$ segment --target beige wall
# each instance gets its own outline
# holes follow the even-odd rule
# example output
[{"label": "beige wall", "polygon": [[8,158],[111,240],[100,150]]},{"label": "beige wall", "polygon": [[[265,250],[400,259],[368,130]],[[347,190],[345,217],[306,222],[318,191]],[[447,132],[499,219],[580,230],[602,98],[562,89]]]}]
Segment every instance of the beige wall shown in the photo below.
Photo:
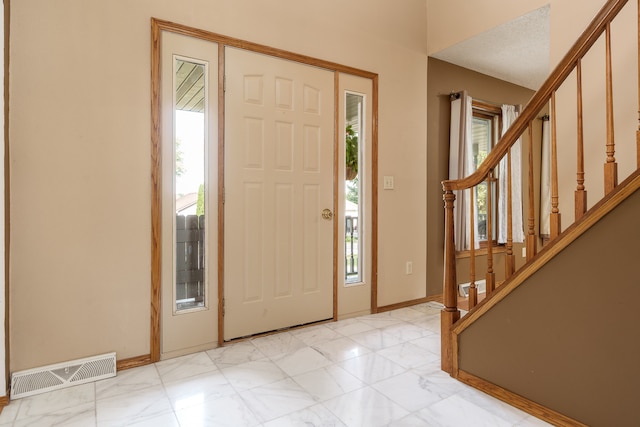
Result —
[{"label": "beige wall", "polygon": [[[119,359],[149,353],[150,188],[149,19],[156,17],[379,73],[379,177],[394,175],[396,190],[379,192],[379,307],[440,293],[442,274],[441,180],[446,174],[446,147],[441,145],[442,133],[449,130],[437,96],[465,88],[453,74],[430,78],[427,92],[427,52],[435,52],[544,5],[547,1],[508,2],[493,0],[479,2],[407,0],[401,9],[386,0],[342,2],[335,0],[307,3],[291,0],[257,2],[248,0],[128,1],[24,0],[12,2],[12,41],[10,126],[11,160],[11,364],[15,370],[116,349]],[[633,41],[626,29],[634,20],[635,5],[631,3],[614,29],[614,39],[624,39],[613,53],[617,65],[614,99],[625,106],[616,109],[616,130],[621,177],[629,173],[633,157],[623,145],[636,128],[636,76],[632,71],[637,52],[626,45]],[[551,64],[556,63],[604,1],[552,1],[551,26]],[[575,174],[572,142],[559,147],[561,170],[561,212],[571,214]],[[559,91],[559,140],[569,142],[574,100]],[[597,171],[587,177],[588,190],[601,193],[602,148],[589,146],[588,167]],[[603,132],[598,120],[589,119],[589,144],[601,144]],[[362,310],[361,297],[340,307],[342,316]],[[492,101],[491,85],[479,84],[471,94]],[[602,75],[603,60],[586,58],[585,67]],[[405,261],[413,261],[413,275],[404,275]],[[460,23],[462,5],[473,22]],[[584,107],[592,110],[590,94]],[[498,98],[496,102],[525,102]]]},{"label": "beige wall", "polygon": [[439,0],[427,0],[428,17],[427,22],[427,50],[430,55],[516,18],[550,3],[550,0],[525,0],[515,1],[493,0],[449,0],[445,1]]},{"label": "beige wall", "polygon": [[[149,353],[150,247],[150,17],[156,17],[379,73],[379,176],[394,175],[396,190],[379,193],[379,306],[426,296],[426,194],[424,190],[426,157],[426,5],[424,0],[405,0],[402,8],[385,0],[302,2],[295,0],[260,2],[245,0],[130,1],[118,0],[91,2],[83,0],[22,0],[12,2],[10,139],[11,151],[11,369],[18,370],[114,350],[121,359]],[[413,261],[413,275],[404,275],[405,261]],[[344,314],[360,309],[344,307]]]},{"label": "beige wall", "polygon": [[[616,148],[615,156],[619,164],[619,182],[636,169],[635,132],[638,118],[637,17],[637,2],[629,1],[612,26],[613,87]],[[605,51],[603,37],[583,61],[583,79],[586,188],[588,193],[588,205],[592,206],[604,195],[603,165],[606,159],[605,92]],[[574,221],[574,192],[576,188],[576,80],[574,72],[567,80],[562,88],[558,91],[557,108],[559,179],[559,206],[564,229]],[[552,1],[550,63],[555,65],[559,62],[603,5],[605,0],[572,1]]]},{"label": "beige wall", "polygon": [[[427,241],[427,291],[429,296],[442,294],[444,233],[444,208],[441,181],[448,178],[449,129],[450,123],[450,107],[449,92],[467,90],[469,95],[478,99],[497,104],[526,104],[534,92],[529,89],[509,83],[433,58],[428,59],[428,88],[427,93],[428,115],[428,138],[427,142],[429,153],[427,167],[427,233],[429,237]],[[535,122],[535,170],[539,170],[540,148],[539,122]],[[461,260],[459,282],[464,283],[469,281],[467,260]],[[502,256],[497,256],[495,267],[497,280],[501,280],[504,270]],[[514,250],[518,267],[524,262],[521,249],[522,245],[514,244]],[[526,141],[522,146],[523,162],[527,160],[528,146]],[[478,276],[485,271],[479,261],[478,267]],[[528,204],[524,196],[525,225]],[[523,191],[527,189],[527,176],[523,180]],[[539,184],[535,183],[536,195],[539,191]]]}]

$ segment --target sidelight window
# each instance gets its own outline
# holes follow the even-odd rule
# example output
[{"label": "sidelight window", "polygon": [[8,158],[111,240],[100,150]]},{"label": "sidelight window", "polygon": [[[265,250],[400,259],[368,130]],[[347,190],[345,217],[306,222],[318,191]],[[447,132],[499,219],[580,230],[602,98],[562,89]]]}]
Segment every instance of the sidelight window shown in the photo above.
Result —
[{"label": "sidelight window", "polygon": [[345,216],[344,220],[345,240],[345,283],[350,284],[362,282],[363,246],[362,226],[363,212],[361,200],[362,191],[361,168],[363,155],[362,151],[364,134],[363,129],[363,115],[364,95],[346,92],[345,143]]},{"label": "sidelight window", "polygon": [[206,103],[207,64],[190,59],[174,58],[175,75],[174,112],[175,134],[173,147],[175,203],[175,273],[174,312],[203,307],[206,305],[205,294],[205,229],[206,161],[206,147],[205,142],[207,101]]}]

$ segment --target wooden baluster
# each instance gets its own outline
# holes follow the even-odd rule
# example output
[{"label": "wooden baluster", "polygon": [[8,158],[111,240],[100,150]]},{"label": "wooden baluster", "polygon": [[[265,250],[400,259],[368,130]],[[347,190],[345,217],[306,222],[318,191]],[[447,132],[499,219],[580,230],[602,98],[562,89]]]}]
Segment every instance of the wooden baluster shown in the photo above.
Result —
[{"label": "wooden baluster", "polygon": [[606,151],[607,157],[604,167],[604,171],[605,175],[604,180],[605,195],[610,193],[617,185],[617,164],[614,156],[615,152],[614,131],[613,102],[612,77],[611,52],[611,38],[610,23],[607,23],[605,32],[606,38],[606,113],[607,135]]},{"label": "wooden baluster", "polygon": [[576,221],[582,217],[586,212],[587,208],[587,193],[584,184],[585,180],[584,165],[583,111],[582,92],[582,83],[581,60],[578,60],[576,69],[577,73],[577,159],[577,188],[575,192],[575,219]]},{"label": "wooden baluster", "polygon": [[513,253],[513,225],[512,190],[512,178],[511,149],[509,149],[507,155],[507,237],[506,241],[505,278],[509,278],[515,271],[515,257]]},{"label": "wooden baluster", "polygon": [[638,24],[637,28],[638,38],[638,42],[637,46],[638,50],[638,98],[639,102],[638,111],[638,122],[639,120],[638,129],[636,135],[637,151],[636,149],[637,157],[637,167],[640,168],[640,0],[638,0],[637,11],[638,9]]},{"label": "wooden baluster", "polygon": [[476,277],[475,266],[475,221],[476,223],[475,214],[475,206],[474,208],[475,201],[474,192],[476,187],[474,187],[469,189],[470,193],[470,262],[470,283],[468,299],[470,309],[477,305],[477,287],[475,281]]},{"label": "wooden baluster", "polygon": [[558,175],[557,152],[556,110],[555,90],[554,92],[553,90],[551,100],[551,178],[552,182],[551,189],[551,200],[552,208],[550,216],[550,240],[554,239],[560,234],[561,224],[561,219],[558,204]]},{"label": "wooden baluster", "polygon": [[441,366],[442,370],[451,374],[453,371],[453,337],[451,331],[451,327],[460,317],[460,313],[457,307],[457,287],[456,270],[455,247],[454,220],[454,208],[455,196],[451,190],[446,190],[443,197],[445,204],[445,238],[443,291],[444,307],[441,313]]},{"label": "wooden baluster", "polygon": [[528,164],[528,231],[526,241],[526,257],[527,261],[534,257],[537,252],[537,244],[535,230],[535,217],[534,194],[533,145],[533,123],[530,121],[528,128],[529,143]]},{"label": "wooden baluster", "polygon": [[486,295],[489,296],[495,289],[495,274],[493,270],[493,231],[492,194],[493,170],[491,170],[487,178],[487,245],[487,261],[486,284]]}]

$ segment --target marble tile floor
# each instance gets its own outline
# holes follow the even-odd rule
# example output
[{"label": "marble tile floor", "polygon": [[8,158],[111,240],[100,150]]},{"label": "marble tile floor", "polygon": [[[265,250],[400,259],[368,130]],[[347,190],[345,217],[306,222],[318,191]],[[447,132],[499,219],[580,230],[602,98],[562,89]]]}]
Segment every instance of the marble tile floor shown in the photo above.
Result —
[{"label": "marble tile floor", "polygon": [[439,303],[427,303],[393,311],[307,327],[234,343],[223,347],[120,372],[113,378],[12,401],[0,415],[0,427],[17,426],[129,426],[170,427],[227,426],[232,427],[255,426],[269,427],[292,426],[394,426],[544,426],[549,425],[453,379],[440,370]]}]

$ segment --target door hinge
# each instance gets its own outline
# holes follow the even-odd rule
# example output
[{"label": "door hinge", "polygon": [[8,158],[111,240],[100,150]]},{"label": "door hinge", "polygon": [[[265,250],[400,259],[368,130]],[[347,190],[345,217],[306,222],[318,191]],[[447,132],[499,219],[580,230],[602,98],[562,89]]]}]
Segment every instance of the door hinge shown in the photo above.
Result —
[{"label": "door hinge", "polygon": [[223,92],[226,92],[226,87],[227,85],[226,86],[227,81],[226,76],[225,74],[223,77]]},{"label": "door hinge", "polygon": [[226,311],[226,301],[224,297],[222,300],[222,315],[224,318]]},{"label": "door hinge", "polygon": [[222,202],[223,206],[225,204],[226,196],[226,189],[224,186],[222,189]]}]

